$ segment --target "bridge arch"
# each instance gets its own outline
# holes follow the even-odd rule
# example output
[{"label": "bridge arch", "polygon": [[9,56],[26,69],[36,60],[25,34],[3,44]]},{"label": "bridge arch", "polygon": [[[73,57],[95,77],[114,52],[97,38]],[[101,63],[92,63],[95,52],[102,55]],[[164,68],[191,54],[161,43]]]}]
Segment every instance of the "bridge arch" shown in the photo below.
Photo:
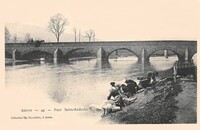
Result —
[{"label": "bridge arch", "polygon": [[136,53],[130,49],[124,48],[118,48],[116,49],[115,49],[109,52],[107,55],[106,59],[109,60],[109,55],[110,57],[112,53],[113,55],[113,52],[120,50],[126,50],[130,52],[137,57],[138,61],[139,60],[139,56],[136,54],[138,53]]},{"label": "bridge arch", "polygon": [[196,57],[197,60],[197,52],[195,51],[192,52],[190,52],[188,58],[190,60],[196,60],[194,58]]},{"label": "bridge arch", "polygon": [[197,52],[196,52],[192,54],[191,55],[192,59],[194,56],[197,56]]},{"label": "bridge arch", "polygon": [[178,57],[177,53],[174,52],[169,50],[159,50],[157,51],[156,51],[152,54],[151,55],[149,58],[149,61],[151,65],[156,71],[162,71],[171,70],[173,67],[175,62],[178,61]]},{"label": "bridge arch", "polygon": [[172,52],[177,56],[178,60],[182,60],[183,56],[177,52],[175,50],[166,48],[167,49],[159,49],[154,50],[148,55],[147,56],[146,60],[149,61],[151,56],[157,52],[159,51],[163,51],[164,53],[164,50],[166,50]]},{"label": "bridge arch", "polygon": [[195,53],[192,57],[192,59],[195,65],[197,65],[197,53]]},{"label": "bridge arch", "polygon": [[22,55],[22,59],[29,60],[33,60],[43,58],[45,58],[45,60],[52,60],[53,58],[53,54],[52,54],[48,52],[39,50],[34,50],[36,51],[31,51],[26,53]]},{"label": "bridge arch", "polygon": [[12,54],[6,51],[5,52],[5,58],[12,59]]},{"label": "bridge arch", "polygon": [[66,60],[68,60],[73,57],[75,58],[76,57],[96,57],[96,52],[93,52],[95,51],[90,49],[84,48],[75,48],[77,49],[72,49],[67,52],[67,53],[63,55],[63,59]]}]

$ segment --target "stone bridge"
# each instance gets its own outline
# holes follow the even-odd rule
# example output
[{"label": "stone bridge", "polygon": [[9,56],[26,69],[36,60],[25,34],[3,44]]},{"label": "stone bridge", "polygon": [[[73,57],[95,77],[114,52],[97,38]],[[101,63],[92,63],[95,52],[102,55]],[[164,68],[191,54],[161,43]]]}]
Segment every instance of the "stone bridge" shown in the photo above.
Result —
[{"label": "stone bridge", "polygon": [[149,61],[149,57],[155,52],[161,50],[169,50],[173,52],[177,55],[179,61],[191,61],[192,58],[195,53],[197,53],[197,41],[104,41],[102,42],[75,42],[45,43],[41,43],[40,46],[36,47],[33,43],[9,43],[5,44],[5,57],[7,58],[11,58],[14,60],[30,60],[33,58],[42,56],[47,59],[51,59],[56,61],[62,59],[68,60],[70,53],[83,49],[96,54],[97,59],[103,61],[108,61],[110,55],[115,51],[124,49],[129,51],[136,55],[138,59],[138,61]]}]

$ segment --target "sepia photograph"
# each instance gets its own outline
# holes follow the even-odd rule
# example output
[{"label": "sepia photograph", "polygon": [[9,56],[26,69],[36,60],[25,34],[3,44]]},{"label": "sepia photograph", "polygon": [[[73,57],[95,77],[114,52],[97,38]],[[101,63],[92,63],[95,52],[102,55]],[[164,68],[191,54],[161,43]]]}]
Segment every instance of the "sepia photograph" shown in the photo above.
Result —
[{"label": "sepia photograph", "polygon": [[102,1],[94,0],[33,0],[19,0],[17,1],[10,0],[2,2],[1,9],[3,21],[2,22],[1,71],[3,75],[1,82],[1,99],[3,104],[1,122],[6,122],[2,125],[2,129],[11,129],[22,124],[26,130],[31,126],[37,126],[35,128],[45,128],[47,122],[50,130],[58,127],[67,128],[70,126],[81,127],[81,125],[99,125],[103,126],[112,125],[120,125],[125,126],[128,124],[134,127],[136,125],[170,125],[174,126],[182,124],[193,128],[197,127],[198,110],[197,106],[198,92],[197,93],[198,69],[197,50],[200,37],[200,19],[199,15],[200,11],[200,0],[194,0],[100,0]]}]

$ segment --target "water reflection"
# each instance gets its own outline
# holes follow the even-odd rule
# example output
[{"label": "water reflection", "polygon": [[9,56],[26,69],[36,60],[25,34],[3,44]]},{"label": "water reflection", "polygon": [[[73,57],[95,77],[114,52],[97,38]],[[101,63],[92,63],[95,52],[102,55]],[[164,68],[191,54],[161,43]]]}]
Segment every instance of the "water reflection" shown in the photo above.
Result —
[{"label": "water reflection", "polygon": [[171,69],[176,61],[178,60],[177,56],[168,56],[168,58],[162,57],[152,57],[150,60],[151,66],[153,66],[156,71],[163,71]]},{"label": "water reflection", "polygon": [[[121,82],[127,79],[131,79],[136,80],[138,76],[145,76],[146,72],[151,70],[155,70],[159,72],[160,77],[172,76],[172,68],[174,61],[170,59],[168,60],[158,60],[154,62],[139,62],[135,59],[130,60],[127,57],[125,58],[112,59],[107,62],[100,62],[95,59],[78,61],[80,60],[72,61],[67,63],[39,62],[33,62],[27,61],[11,63],[6,65],[6,87],[16,89],[20,87],[29,87],[33,89],[36,88],[40,89],[43,93],[47,93],[52,101],[65,104],[85,105],[84,106],[92,104],[101,104],[106,98],[108,94],[109,90],[109,83],[112,81]],[[166,65],[165,70],[163,68],[164,64]]]},{"label": "water reflection", "polygon": [[153,65],[150,65],[152,64],[148,61],[143,61],[139,62],[139,65],[142,72],[144,74],[149,71],[152,70],[150,71],[155,70]]},{"label": "water reflection", "polygon": [[106,71],[107,70],[112,70],[112,69],[111,65],[109,61],[103,61],[97,60],[96,63],[95,68],[98,70]]}]

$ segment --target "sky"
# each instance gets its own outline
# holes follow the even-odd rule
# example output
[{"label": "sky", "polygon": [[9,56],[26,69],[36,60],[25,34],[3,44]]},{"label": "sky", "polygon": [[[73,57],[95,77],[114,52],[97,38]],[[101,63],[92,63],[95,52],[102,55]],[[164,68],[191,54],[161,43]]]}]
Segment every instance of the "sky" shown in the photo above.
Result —
[{"label": "sky", "polygon": [[75,27],[83,32],[89,29],[95,30],[97,37],[102,40],[158,40],[162,39],[167,40],[191,39],[194,40],[199,37],[200,23],[200,0],[16,0],[0,0],[2,4],[0,10],[1,10],[3,23],[16,23],[25,24],[44,27],[47,28],[50,17],[58,13],[62,14],[69,20],[69,24],[66,28],[66,33],[72,33],[72,28]]}]

